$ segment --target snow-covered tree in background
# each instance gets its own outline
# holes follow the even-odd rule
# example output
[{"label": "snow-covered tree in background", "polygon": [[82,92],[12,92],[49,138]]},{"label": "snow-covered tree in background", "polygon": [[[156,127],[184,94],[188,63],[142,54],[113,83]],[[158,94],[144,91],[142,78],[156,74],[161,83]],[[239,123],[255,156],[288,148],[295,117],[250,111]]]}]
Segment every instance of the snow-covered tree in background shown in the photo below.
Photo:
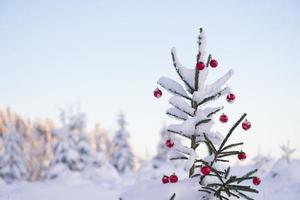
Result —
[{"label": "snow-covered tree in background", "polygon": [[74,135],[78,137],[78,138],[75,143],[76,148],[79,155],[81,170],[87,169],[85,168],[89,167],[100,167],[104,162],[105,157],[103,152],[93,150],[91,144],[90,139],[86,130],[86,115],[78,110],[80,109],[78,108],[74,109],[68,119],[68,122],[70,129],[73,133],[72,135]]},{"label": "snow-covered tree in background", "polygon": [[55,178],[66,171],[67,170],[75,171],[79,171],[83,169],[83,165],[80,159],[80,156],[76,147],[76,142],[74,138],[73,125],[68,123],[68,118],[66,115],[66,111],[61,111],[60,117],[62,125],[62,128],[55,131],[54,132],[57,138],[57,141],[53,148],[53,159],[50,163],[49,169],[48,172],[47,177],[51,179]]},{"label": "snow-covered tree in background", "polygon": [[68,123],[69,129],[72,133],[72,135],[78,135],[78,139],[75,142],[76,149],[78,153],[80,162],[80,169],[82,170],[87,166],[93,163],[93,155],[89,139],[87,136],[86,127],[86,115],[78,111],[75,111],[77,112],[71,114],[68,119]]},{"label": "snow-covered tree in background", "polygon": [[135,168],[135,157],[132,151],[129,141],[129,133],[126,129],[125,126],[127,122],[125,121],[125,117],[123,113],[122,112],[119,116],[118,121],[119,128],[117,132],[116,132],[111,144],[112,151],[110,159],[111,164],[115,167],[117,171],[121,174],[131,171]]},{"label": "snow-covered tree in background", "polygon": [[283,153],[282,158],[282,159],[286,160],[287,163],[291,163],[291,158],[290,158],[292,154],[296,151],[296,148],[291,148],[290,143],[288,140],[287,144],[281,146],[281,149]]},{"label": "snow-covered tree in background", "polygon": [[11,123],[10,123],[6,126],[6,130],[3,135],[4,151],[3,151],[1,156],[0,157],[0,177],[7,183],[11,183],[15,181],[24,180],[28,179],[28,171],[21,144],[22,140],[19,133],[17,131],[15,126]]},{"label": "snow-covered tree in background", "polygon": [[[23,160],[26,166],[27,174],[26,179],[29,181],[35,181],[54,178],[65,173],[74,171],[79,172],[85,176],[94,177],[97,172],[97,179],[101,178],[101,174],[103,169],[109,170],[116,174],[116,170],[108,162],[108,153],[101,150],[107,149],[107,144],[103,145],[99,145],[97,150],[93,149],[86,127],[86,119],[85,114],[80,112],[78,108],[73,106],[66,110],[62,110],[60,118],[62,123],[61,127],[56,127],[54,123],[49,119],[45,120],[38,119],[33,122],[31,120],[23,118],[8,108],[4,109],[0,109],[0,157],[4,162],[6,153],[5,149],[7,145],[10,146],[12,141],[7,138],[10,134],[7,133],[8,130],[14,130],[21,141],[16,141],[21,150]],[[98,136],[98,144],[108,142],[106,133],[101,129]],[[9,129],[10,125],[13,129]],[[3,170],[8,169],[3,167]],[[101,140],[99,136],[101,134]]]},{"label": "snow-covered tree in background", "polygon": [[[230,174],[230,168],[220,165],[229,161],[225,157],[236,155],[241,160],[246,159],[246,153],[239,150],[232,150],[232,148],[241,146],[243,143],[228,144],[228,140],[232,133],[241,123],[244,130],[248,130],[251,126],[250,122],[246,120],[246,113],[243,114],[233,125],[224,137],[220,132],[212,130],[214,123],[213,117],[223,109],[223,107],[209,106],[209,103],[227,94],[227,101],[231,103],[235,100],[235,95],[231,93],[229,87],[224,86],[234,73],[231,69],[223,76],[211,84],[206,83],[207,78],[210,67],[214,69],[218,66],[218,62],[209,55],[205,60],[204,44],[205,46],[205,38],[202,28],[198,38],[198,52],[196,58],[196,64],[195,68],[191,69],[184,67],[180,62],[177,56],[176,49],[172,48],[171,53],[174,67],[184,85],[184,87],[179,83],[171,78],[163,77],[159,79],[158,84],[174,95],[168,102],[173,106],[167,110],[166,114],[182,122],[168,126],[168,132],[181,136],[189,141],[190,146],[186,147],[174,141],[168,141],[167,145],[175,149],[182,156],[170,158],[173,159],[181,159],[186,160],[184,169],[188,171],[188,178],[193,179],[198,178],[199,187],[198,189],[202,198],[209,199],[229,199],[243,197],[247,199],[251,199],[244,192],[252,192],[257,193],[258,191],[247,185],[240,185],[246,180],[252,180],[255,185],[260,184],[260,178],[253,176],[257,170],[252,171],[243,176],[239,177]],[[207,157],[200,157],[197,152],[197,148],[204,146],[202,144],[207,147],[209,153]],[[177,177],[171,176],[169,181],[169,177],[164,176],[162,180],[164,184],[170,181],[177,181]],[[218,119],[223,123],[227,123],[229,117],[223,113]],[[158,87],[154,92],[155,97],[162,97],[162,92]],[[175,199],[176,194],[175,190],[171,199]]]}]

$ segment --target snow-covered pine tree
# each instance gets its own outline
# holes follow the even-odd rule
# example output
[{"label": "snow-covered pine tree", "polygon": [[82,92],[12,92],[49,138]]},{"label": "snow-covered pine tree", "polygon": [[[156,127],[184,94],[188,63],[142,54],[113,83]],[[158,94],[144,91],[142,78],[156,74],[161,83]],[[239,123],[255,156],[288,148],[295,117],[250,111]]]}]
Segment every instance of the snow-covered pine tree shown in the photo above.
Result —
[{"label": "snow-covered pine tree", "polygon": [[291,163],[291,156],[296,150],[296,148],[291,148],[290,143],[288,140],[287,144],[281,146],[281,149],[283,153],[282,155],[282,159],[286,160],[287,163]]},{"label": "snow-covered pine tree", "polygon": [[116,132],[111,144],[112,150],[110,162],[116,169],[120,174],[123,174],[127,172],[132,171],[135,167],[135,158],[128,140],[129,138],[129,133],[126,129],[125,126],[127,122],[126,123],[125,117],[123,113],[122,112],[119,116],[118,121],[119,128],[117,132]]},{"label": "snow-covered pine tree", "polygon": [[[209,103],[227,94],[227,102],[233,102],[236,96],[231,92],[229,87],[224,86],[233,74],[231,69],[223,76],[211,84],[206,83],[207,78],[210,67],[214,69],[218,66],[218,62],[209,55],[205,60],[204,48],[205,38],[201,27],[198,39],[198,52],[196,58],[196,66],[192,69],[184,67],[180,62],[177,56],[176,49],[172,48],[171,53],[174,67],[184,85],[184,87],[179,83],[171,78],[163,77],[159,79],[158,84],[174,95],[169,101],[172,107],[167,110],[167,114],[178,119],[181,123],[168,126],[168,132],[184,137],[189,141],[190,145],[189,147],[184,146],[173,141],[167,144],[173,148],[182,155],[171,159],[186,159],[185,168],[188,172],[189,179],[198,179],[197,183],[199,184],[198,189],[204,199],[230,199],[244,197],[242,198],[251,199],[246,192],[257,193],[258,191],[247,185],[241,184],[246,180],[252,180],[255,185],[260,184],[260,178],[253,176],[257,170],[254,170],[240,177],[230,175],[230,167],[220,167],[220,163],[225,163],[229,161],[225,157],[236,155],[241,160],[246,158],[246,154],[238,150],[233,150],[234,147],[240,147],[244,143],[238,143],[228,144],[228,140],[232,133],[241,123],[244,130],[248,130],[251,126],[250,122],[246,120],[246,113],[241,116],[233,125],[224,138],[220,132],[210,130],[214,124],[213,117],[223,109],[223,107],[210,107]],[[209,151],[208,157],[200,158],[197,153],[197,148],[204,146],[200,144],[205,144]],[[154,97],[162,97],[162,91],[157,88],[154,92]],[[225,124],[228,120],[228,115],[222,114],[219,119]],[[170,182],[165,175],[162,180],[165,183]],[[177,177],[172,176],[170,181],[177,181]],[[176,190],[174,193],[170,199],[175,199],[176,195]]]},{"label": "snow-covered pine tree", "polygon": [[57,177],[63,173],[67,170],[75,171],[79,171],[83,169],[83,166],[81,160],[80,162],[80,157],[76,147],[76,142],[73,135],[72,126],[74,125],[69,125],[67,119],[66,112],[61,110],[60,117],[62,125],[62,128],[55,130],[54,131],[55,137],[56,135],[57,140],[53,148],[53,159],[50,163],[49,168],[47,175],[47,179],[52,179]]},{"label": "snow-covered pine tree", "polygon": [[75,145],[79,155],[80,165],[81,170],[82,170],[87,166],[93,163],[93,154],[89,140],[87,136],[86,127],[86,116],[85,114],[78,111],[76,113],[72,113],[72,114],[69,118],[69,124],[70,130],[74,133],[72,134],[78,135],[78,140]]},{"label": "snow-covered pine tree", "polygon": [[78,110],[80,109],[78,108],[72,110],[71,114],[68,119],[68,125],[73,133],[73,135],[79,136],[75,144],[77,150],[79,155],[80,165],[80,169],[83,170],[87,168],[88,167],[101,167],[104,162],[104,157],[102,153],[97,152],[93,151],[91,144],[90,139],[86,130],[86,115]]},{"label": "snow-covered pine tree", "polygon": [[15,181],[26,180],[28,177],[28,172],[26,162],[24,158],[24,155],[22,150],[20,133],[18,133],[14,124],[10,123],[8,123],[5,129],[7,129],[6,130],[3,135],[4,151],[3,151],[1,156],[0,157],[0,177],[7,183],[11,183]]}]

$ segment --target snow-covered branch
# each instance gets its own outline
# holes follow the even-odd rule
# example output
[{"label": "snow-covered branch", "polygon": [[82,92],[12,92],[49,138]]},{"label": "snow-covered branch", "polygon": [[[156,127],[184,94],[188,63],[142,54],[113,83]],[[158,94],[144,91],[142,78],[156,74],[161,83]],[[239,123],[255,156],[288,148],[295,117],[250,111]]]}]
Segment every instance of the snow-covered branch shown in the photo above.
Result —
[{"label": "snow-covered branch", "polygon": [[196,85],[194,84],[195,70],[193,69],[189,69],[182,66],[178,58],[177,57],[176,50],[174,46],[171,50],[172,59],[174,67],[175,67],[176,71],[183,82],[184,82],[188,89],[190,93],[193,93],[195,90],[196,89],[192,86]]},{"label": "snow-covered branch", "polygon": [[194,109],[185,101],[179,97],[176,96],[172,97],[169,101],[169,103],[179,110],[183,112],[192,117],[194,114]]},{"label": "snow-covered branch", "polygon": [[178,95],[185,98],[189,100],[191,100],[191,96],[190,98],[182,86],[177,82],[169,78],[165,77],[161,77],[158,81],[157,83],[170,92],[176,95]]},{"label": "snow-covered branch", "polygon": [[214,93],[220,90],[221,87],[231,78],[234,73],[233,70],[229,70],[226,74],[217,80],[213,83],[209,85],[208,84],[205,88],[205,91],[208,93]]},{"label": "snow-covered branch", "polygon": [[207,119],[208,118],[217,113],[225,107],[218,107],[214,108],[208,107],[209,108],[205,108],[203,111],[204,113],[208,113],[207,115]]},{"label": "snow-covered branch", "polygon": [[196,159],[196,152],[191,148],[190,148],[180,145],[175,144],[175,149],[180,152],[185,154],[189,155],[189,156],[185,164],[184,168],[187,172],[188,169],[189,171],[192,166],[193,166]]},{"label": "snow-covered branch", "polygon": [[206,95],[202,95],[197,97],[196,95],[194,96],[197,102],[200,102],[197,104],[199,105],[197,106],[202,105],[210,101],[218,99],[220,97],[229,93],[230,89],[231,88],[227,87],[218,92],[208,96]]},{"label": "snow-covered branch", "polygon": [[191,137],[183,133],[182,132],[180,129],[181,128],[180,125],[171,124],[173,125],[169,125],[167,129],[168,132],[180,135],[190,139]]},{"label": "snow-covered branch", "polygon": [[166,111],[166,114],[177,119],[182,120],[186,120],[188,119],[188,115],[182,111],[174,107],[170,108]]}]

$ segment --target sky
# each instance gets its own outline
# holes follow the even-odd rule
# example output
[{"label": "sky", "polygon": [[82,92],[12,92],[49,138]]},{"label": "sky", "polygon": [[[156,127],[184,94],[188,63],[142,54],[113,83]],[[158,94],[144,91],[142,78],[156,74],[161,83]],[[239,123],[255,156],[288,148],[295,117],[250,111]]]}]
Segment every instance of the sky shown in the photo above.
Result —
[{"label": "sky", "polygon": [[119,112],[124,112],[127,117],[131,143],[135,153],[143,157],[154,155],[161,127],[172,122],[165,114],[165,110],[170,107],[167,100],[171,97],[165,90],[161,99],[154,99],[152,92],[157,86],[156,81],[162,76],[172,77],[178,80],[171,61],[170,50],[174,45],[182,62],[186,67],[194,67],[197,46],[196,41],[199,27],[203,27],[207,37],[207,46],[206,51],[219,61],[219,67],[211,71],[209,81],[213,81],[232,68],[236,73],[228,83],[237,97],[236,103],[228,105],[224,99],[219,103],[225,106],[224,112],[229,116],[229,124],[223,125],[217,124],[215,128],[219,128],[225,133],[244,111],[248,113],[248,120],[252,122],[252,128],[248,133],[238,129],[231,141],[245,141],[244,149],[250,158],[259,153],[276,157],[281,155],[280,146],[289,140],[292,147],[299,147],[294,157],[300,157],[300,125],[299,121],[300,109],[300,62],[299,58],[300,46],[300,2],[296,0],[265,0],[239,1],[235,0],[219,1],[210,0],[176,1],[158,1],[129,0],[125,1],[77,0],[0,0],[0,74],[1,78],[0,89],[0,107],[8,106],[25,117],[58,119],[58,108],[63,108],[71,104],[80,102],[81,110],[87,114],[90,128],[98,121],[112,136],[117,127],[116,120]]}]

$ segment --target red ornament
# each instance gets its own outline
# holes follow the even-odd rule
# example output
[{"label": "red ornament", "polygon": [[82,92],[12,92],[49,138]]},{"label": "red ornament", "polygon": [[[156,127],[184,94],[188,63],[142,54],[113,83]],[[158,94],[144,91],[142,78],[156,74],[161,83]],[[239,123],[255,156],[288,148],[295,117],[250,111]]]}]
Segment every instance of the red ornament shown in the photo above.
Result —
[{"label": "red ornament", "polygon": [[245,120],[242,124],[242,128],[245,130],[249,130],[251,127],[251,123],[247,120]]},{"label": "red ornament", "polygon": [[165,143],[168,148],[172,148],[174,145],[174,144],[169,138],[168,141],[167,139]]},{"label": "red ornament", "polygon": [[178,178],[175,174],[174,172],[170,177],[170,182],[172,183],[176,183],[178,180]]},{"label": "red ornament", "polygon": [[210,61],[210,65],[212,68],[216,68],[218,65],[218,61],[214,59],[211,59]]},{"label": "red ornament", "polygon": [[228,120],[228,119],[227,115],[223,114],[222,114],[219,119],[222,123],[226,123]]},{"label": "red ornament", "polygon": [[201,173],[204,175],[209,175],[211,171],[211,168],[208,166],[203,166],[201,169]]},{"label": "red ornament", "polygon": [[240,160],[244,160],[248,157],[247,156],[245,152],[240,152],[238,155],[238,159]]},{"label": "red ornament", "polygon": [[261,183],[261,179],[258,177],[254,177],[253,180],[253,184],[255,185],[259,185]]},{"label": "red ornament", "polygon": [[206,67],[205,66],[204,62],[197,62],[196,67],[198,70],[202,70]]},{"label": "red ornament", "polygon": [[160,98],[162,95],[162,91],[158,88],[156,88],[153,93],[153,94],[156,98]]},{"label": "red ornament", "polygon": [[230,103],[232,103],[235,99],[236,98],[234,94],[233,93],[229,93],[227,96],[227,101]]},{"label": "red ornament", "polygon": [[169,176],[164,175],[162,179],[162,183],[165,184],[170,182],[169,177]]}]

